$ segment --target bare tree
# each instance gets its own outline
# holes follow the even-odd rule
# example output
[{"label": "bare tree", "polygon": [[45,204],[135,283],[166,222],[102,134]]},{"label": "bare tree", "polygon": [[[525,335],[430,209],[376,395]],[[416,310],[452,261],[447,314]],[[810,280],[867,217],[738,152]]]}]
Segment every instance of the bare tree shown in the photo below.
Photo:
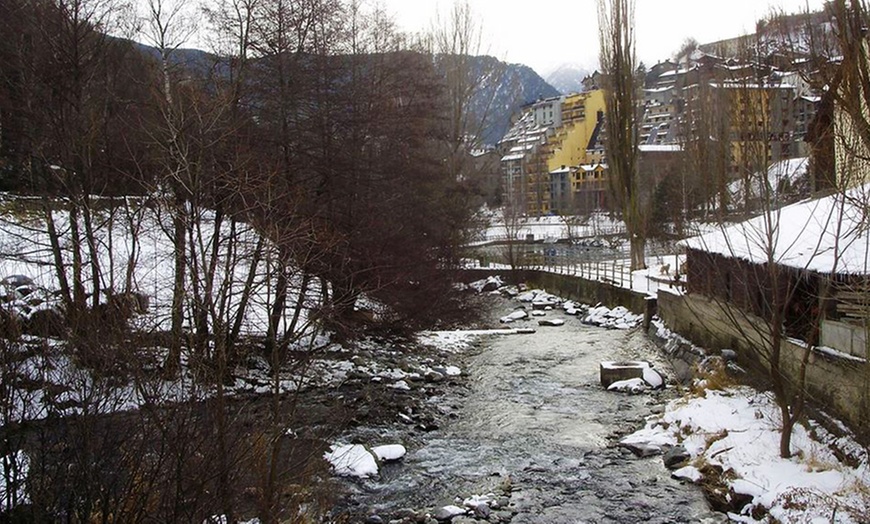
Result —
[{"label": "bare tree", "polygon": [[711,212],[720,219],[724,219],[728,212],[730,197],[728,190],[730,171],[731,146],[730,135],[730,119],[731,111],[721,96],[721,91],[711,86],[712,79],[702,78],[696,83],[684,87],[685,106],[681,132],[681,138],[684,151],[683,159],[680,207],[686,216],[690,216],[699,208],[703,217],[708,218]]},{"label": "bare tree", "polygon": [[633,0],[599,0],[598,7],[600,51],[600,64],[602,69],[607,110],[606,127],[606,143],[612,195],[626,225],[630,243],[631,271],[646,268],[645,254],[650,198],[649,192],[643,189],[649,185],[638,179],[638,80],[637,75],[634,32],[634,18],[635,8]]},{"label": "bare tree", "polygon": [[[836,275],[841,268],[840,255],[848,246],[844,238],[853,233],[842,229],[850,207],[844,193],[835,194],[825,200],[801,205],[812,209],[808,216],[786,207],[791,195],[783,189],[795,180],[799,170],[795,163],[771,163],[771,153],[780,145],[775,141],[784,135],[778,127],[788,116],[783,116],[791,93],[766,76],[758,64],[752,64],[738,77],[718,79],[707,86],[717,104],[708,104],[722,112],[714,129],[720,129],[719,140],[726,140],[732,175],[726,188],[718,188],[713,197],[719,199],[719,231],[689,240],[690,254],[688,282],[690,293],[701,292],[711,299],[718,314],[727,320],[726,330],[741,350],[750,351],[759,358],[781,416],[780,456],[791,457],[791,439],[795,424],[803,417],[808,394],[806,379],[811,354],[819,343],[819,328],[825,304],[830,294],[830,275]],[[743,64],[751,64],[761,42],[744,39]],[[729,207],[739,206],[740,216],[756,215],[743,223],[731,224],[725,219]],[[795,350],[788,338],[803,340],[803,347]],[[687,125],[706,130],[706,124],[689,121]],[[830,267],[820,267],[820,260],[830,261]],[[805,235],[819,235],[808,240]]]},{"label": "bare tree", "polygon": [[523,239],[518,238],[524,221],[521,213],[518,211],[519,205],[515,202],[511,200],[504,203],[500,210],[498,218],[501,222],[501,225],[505,235],[505,242],[503,250],[503,256],[512,270],[519,269],[523,263],[522,254],[520,250],[523,243]]},{"label": "bare tree", "polygon": [[[383,324],[396,331],[428,322],[433,305],[449,311],[451,272],[459,264],[470,200],[456,174],[441,162],[450,145],[446,96],[430,55],[411,51],[381,11],[354,20],[350,4],[334,0],[240,0],[213,5],[208,15],[230,55],[198,69],[177,68],[190,30],[180,3],[150,0],[145,24],[156,50],[156,61],[141,63],[135,110],[122,121],[136,123],[135,137],[110,141],[119,124],[96,118],[123,99],[107,87],[81,97],[86,110],[72,119],[91,135],[78,137],[64,129],[58,154],[46,131],[52,112],[39,114],[39,158],[55,168],[40,173],[60,189],[45,190],[39,225],[28,227],[43,234],[66,302],[92,310],[73,341],[71,355],[81,366],[64,391],[80,394],[82,417],[46,425],[33,478],[34,505],[52,518],[81,521],[202,521],[220,511],[230,521],[240,516],[240,488],[252,462],[260,466],[258,501],[265,523],[297,518],[299,514],[281,495],[294,490],[301,505],[305,489],[289,485],[304,475],[287,462],[287,422],[302,397],[286,396],[286,377],[304,377],[329,329],[360,332],[354,313],[357,299],[364,296],[384,303]],[[131,305],[117,290],[133,291],[143,270],[143,247],[168,244],[165,292],[152,329],[132,329],[127,322]],[[252,430],[241,423],[248,401],[233,402],[227,385],[237,364],[264,355],[270,369],[269,421]],[[113,188],[111,176],[130,176],[142,197],[106,202],[107,212],[93,204],[102,184]],[[100,67],[70,67],[89,79],[77,88],[99,87],[113,61],[100,62],[112,45],[84,48]],[[47,66],[29,71],[23,88],[33,104],[45,100]],[[138,412],[119,414],[119,391],[136,395],[143,405]],[[18,378],[13,365],[3,367],[0,393]],[[165,378],[176,380],[178,397],[167,398]],[[81,24],[79,29],[101,37],[96,25]],[[142,364],[148,357],[162,360],[163,369]],[[64,31],[45,22],[45,36]],[[58,26],[67,19],[48,9]],[[102,159],[97,171],[86,154]],[[14,362],[13,349],[0,357]],[[118,156],[101,156],[103,146]],[[1,409],[17,401],[4,397]],[[116,422],[124,431],[108,431]],[[62,104],[59,115],[73,108]]]},{"label": "bare tree", "polygon": [[[15,110],[29,123],[18,130],[29,140],[27,147],[31,160],[24,168],[29,170],[34,189],[46,197],[44,218],[52,236],[58,278],[71,322],[88,307],[95,308],[104,297],[101,292],[106,282],[101,262],[104,249],[96,240],[103,225],[94,214],[95,201],[107,192],[117,143],[112,135],[122,114],[128,107],[124,97],[128,94],[129,70],[123,65],[131,46],[111,40],[106,33],[118,26],[119,2],[72,0],[57,3],[16,3],[20,24],[14,31],[27,35],[12,52],[15,63],[5,62],[4,68],[14,80],[10,87],[21,96],[22,106]],[[47,197],[62,197],[67,200],[64,220],[70,231],[68,249],[62,249],[59,239],[65,232],[56,222],[62,217]]]},{"label": "bare tree", "polygon": [[470,153],[483,146],[484,132],[493,118],[494,100],[482,100],[480,94],[486,85],[497,85],[505,79],[506,68],[503,63],[495,60],[486,60],[481,55],[485,54],[482,43],[483,28],[467,0],[456,0],[445,19],[437,18],[431,31],[430,51],[445,78],[446,95],[449,108],[449,124],[447,140],[452,149],[450,153],[451,171],[458,176],[470,176],[466,172],[471,164]]},{"label": "bare tree", "polygon": [[188,40],[195,30],[182,2],[172,2],[168,0],[148,0],[146,18],[147,36],[160,54],[159,95],[155,97],[160,109],[160,117],[150,131],[160,153],[154,164],[160,166],[161,173],[152,191],[171,202],[172,229],[167,233],[172,237],[174,248],[174,275],[171,323],[170,351],[165,366],[168,376],[174,375],[178,370],[181,357],[184,316],[184,304],[187,291],[187,228],[191,220],[189,203],[194,191],[195,160],[189,133],[183,132],[195,116],[188,113],[175,93],[177,78],[173,79],[176,70],[172,63],[173,54]]},{"label": "bare tree", "polygon": [[870,52],[868,48],[866,33],[868,14],[867,4],[862,0],[837,0],[831,3],[835,20],[835,33],[842,59],[832,86],[835,107],[834,128],[838,184],[841,188],[864,182],[867,178],[868,164],[870,160],[870,127],[868,113],[870,106]]},{"label": "bare tree", "polygon": [[[795,266],[787,261],[794,255],[796,241],[805,231],[824,232],[822,236],[848,234],[838,228],[848,207],[844,198],[834,195],[826,202],[821,203],[805,223],[796,223],[794,214],[783,214],[779,209],[769,208],[760,215],[746,222],[722,226],[720,230],[688,241],[690,252],[688,280],[690,294],[702,293],[710,300],[714,311],[726,320],[724,332],[719,336],[730,336],[739,351],[749,351],[758,357],[780,411],[782,427],[779,452],[782,457],[791,457],[791,438],[794,426],[803,416],[808,394],[805,381],[811,353],[819,343],[818,330],[825,301],[829,293],[827,274],[834,275],[839,271],[839,252],[848,246],[837,246],[833,255],[823,239],[802,242],[801,265]],[[822,272],[816,268],[820,259],[833,261],[829,274],[827,268]],[[788,338],[803,340],[803,348],[796,350],[794,343],[786,344]],[[712,333],[722,329],[711,325]],[[822,224],[821,229],[812,226]]]}]

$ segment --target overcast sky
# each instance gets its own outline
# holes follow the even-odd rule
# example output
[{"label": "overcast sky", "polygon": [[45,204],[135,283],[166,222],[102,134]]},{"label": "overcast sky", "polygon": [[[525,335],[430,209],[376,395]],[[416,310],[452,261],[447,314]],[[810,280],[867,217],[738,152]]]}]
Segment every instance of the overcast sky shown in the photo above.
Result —
[{"label": "overcast sky", "polygon": [[[468,0],[482,25],[487,42],[482,54],[489,54],[504,60],[528,65],[544,76],[563,63],[576,63],[593,70],[597,65],[598,45],[596,0]],[[694,37],[700,44],[754,32],[756,21],[774,9],[780,9],[788,13],[804,11],[808,5],[811,10],[821,9],[824,0],[636,0],[636,33],[638,58],[648,66],[671,56],[687,38]],[[403,30],[415,32],[429,28],[438,11],[446,13],[453,4],[453,0],[382,0]]]}]

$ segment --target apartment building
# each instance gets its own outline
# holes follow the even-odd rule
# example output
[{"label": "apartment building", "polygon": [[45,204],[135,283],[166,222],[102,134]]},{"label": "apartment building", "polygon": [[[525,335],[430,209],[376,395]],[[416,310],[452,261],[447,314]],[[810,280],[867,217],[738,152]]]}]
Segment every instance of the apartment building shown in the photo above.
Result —
[{"label": "apartment building", "polygon": [[816,111],[819,100],[797,71],[782,71],[770,65],[742,63],[735,60],[727,60],[697,51],[690,60],[676,68],[672,63],[652,68],[644,92],[644,110],[640,125],[640,144],[645,145],[661,145],[714,140],[729,141],[728,173],[734,178],[747,168],[749,151],[761,163],[807,156],[809,151],[804,139]]},{"label": "apartment building", "polygon": [[498,145],[502,155],[500,163],[502,178],[503,201],[521,214],[537,214],[549,209],[549,179],[539,175],[543,168],[542,153],[548,139],[555,131],[557,124],[561,125],[562,114],[561,107],[563,96],[539,101],[523,108],[511,128]]},{"label": "apartment building", "polygon": [[[539,101],[524,108],[517,120],[500,144],[503,155],[501,160],[503,188],[506,201],[516,206],[522,213],[534,216],[569,213],[574,212],[575,194],[578,190],[586,172],[581,166],[590,164],[587,151],[596,149],[604,113],[604,96],[601,90],[592,91]],[[598,158],[603,160],[603,154],[598,154]]]}]

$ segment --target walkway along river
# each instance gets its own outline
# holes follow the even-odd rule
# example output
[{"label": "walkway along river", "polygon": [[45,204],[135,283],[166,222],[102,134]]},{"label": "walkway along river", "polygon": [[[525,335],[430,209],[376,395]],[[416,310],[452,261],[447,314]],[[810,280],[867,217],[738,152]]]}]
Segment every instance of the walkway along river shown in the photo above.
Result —
[{"label": "walkway along river", "polygon": [[[450,418],[439,429],[419,437],[401,463],[383,468],[379,479],[359,484],[353,497],[372,522],[387,522],[410,509],[433,511],[442,506],[461,503],[464,498],[490,493],[509,494],[509,505],[489,515],[490,522],[539,523],[622,523],[725,522],[724,515],[711,512],[699,487],[672,480],[660,457],[638,458],[616,445],[617,438],[642,426],[645,417],[661,411],[674,392],[660,391],[633,396],[605,391],[599,384],[599,362],[610,360],[648,360],[666,371],[666,364],[658,356],[658,350],[638,328],[630,331],[609,330],[584,325],[560,311],[549,311],[547,317],[567,320],[562,327],[539,327],[535,318],[516,327],[535,327],[535,334],[490,337],[461,357],[467,388],[449,389],[445,397],[428,399],[439,406],[453,406]],[[496,313],[504,314],[520,304],[497,298]]]}]

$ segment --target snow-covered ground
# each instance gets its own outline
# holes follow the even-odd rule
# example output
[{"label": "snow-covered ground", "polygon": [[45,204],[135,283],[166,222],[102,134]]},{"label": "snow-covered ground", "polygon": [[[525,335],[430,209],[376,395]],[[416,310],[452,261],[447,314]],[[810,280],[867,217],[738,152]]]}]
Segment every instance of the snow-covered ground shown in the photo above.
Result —
[{"label": "snow-covered ground", "polygon": [[[785,459],[779,457],[780,413],[771,396],[742,385],[721,390],[705,389],[698,395],[693,395],[671,402],[664,414],[649,421],[644,429],[623,439],[624,444],[658,447],[664,450],[678,445],[683,447],[691,457],[685,466],[675,471],[674,475],[692,482],[704,482],[701,471],[713,467],[721,472],[718,478],[724,481],[723,491],[746,496],[748,502],[741,511],[729,515],[732,521],[750,523],[772,522],[795,523],[861,523],[870,518],[870,475],[865,451],[849,437],[836,439],[817,424],[796,425],[792,441],[793,458]],[[842,453],[842,449],[859,450],[858,465],[850,466],[840,461],[835,451]]]},{"label": "snow-covered ground", "polygon": [[515,240],[525,241],[530,238],[536,241],[551,239],[584,238],[624,234],[625,226],[623,222],[611,218],[605,214],[601,213],[586,217],[564,216],[522,217],[507,220],[498,213],[492,213],[487,217],[490,224],[481,234],[476,243],[481,244],[498,241]]},{"label": "snow-covered ground", "polygon": [[[796,428],[793,444],[794,458],[781,460],[778,455],[778,411],[769,396],[745,387],[709,391],[670,403],[664,414],[632,437],[660,447],[683,445],[692,459],[678,474],[694,482],[705,465],[720,466],[732,492],[750,497],[751,503],[731,518],[738,522],[774,522],[753,517],[753,508],[766,508],[770,517],[780,522],[868,522],[870,487],[866,451],[849,437],[834,437],[814,423]],[[324,346],[305,377],[289,373],[281,376],[279,390],[283,392],[313,386],[339,385],[350,376],[367,376],[372,384],[392,388],[411,388],[424,375],[459,376],[463,370],[449,364],[450,354],[466,350],[481,336],[518,334],[519,329],[425,333],[419,341],[438,348],[441,356],[406,367],[355,360],[339,346]],[[65,354],[60,342],[26,337],[13,371],[22,381],[64,386],[47,393],[47,389],[12,388],[6,422],[41,419],[49,415],[71,415],[79,412],[85,399],[101,386]],[[57,286],[48,264],[47,237],[36,222],[3,223],[0,232],[0,276],[23,273],[51,290]],[[171,249],[158,217],[146,218],[134,279],[138,289],[148,292],[157,304],[167,304],[171,290]],[[101,399],[102,405],[89,407],[96,412],[110,412],[136,408],[155,401],[209,396],[212,392],[193,383],[190,373],[182,372],[180,380],[168,382],[158,378],[146,383],[118,387]],[[650,259],[651,269],[629,273],[626,261],[617,260],[596,267],[595,278],[651,295],[665,290],[681,292],[674,280],[684,259]],[[377,462],[402,455],[399,449],[389,443],[381,451],[355,448],[337,442],[329,458],[338,472],[361,476],[376,474]],[[539,290],[525,291],[528,304],[551,303],[550,307],[575,311],[591,323],[627,329],[638,323],[624,311],[584,308]],[[256,360],[237,372],[230,393],[267,393],[271,388],[267,362]],[[112,239],[104,237],[102,266],[120,268],[131,253],[129,244],[124,242],[126,225],[120,220],[112,229]],[[155,326],[166,322],[166,311],[158,306],[145,320]],[[591,267],[550,268],[550,270],[592,277]],[[857,465],[851,466],[839,461],[833,450],[847,448]],[[254,307],[248,325],[253,329],[262,324],[262,311]],[[27,465],[27,457],[19,453],[0,457]],[[259,301],[266,304],[269,290],[264,287]],[[240,264],[235,270],[244,276],[247,266]],[[27,345],[40,345],[41,351],[29,351]],[[64,229],[63,215],[57,215],[59,227]],[[26,500],[26,493],[21,492],[18,501]],[[155,358],[164,350],[155,348]],[[8,487],[1,484],[0,496]],[[557,226],[538,224],[546,229]],[[513,323],[529,322],[524,318]]]},{"label": "snow-covered ground", "polygon": [[784,160],[771,164],[766,173],[766,177],[758,172],[748,184],[743,180],[737,180],[730,183],[727,188],[730,197],[729,208],[733,210],[742,209],[748,199],[751,203],[763,195],[767,195],[774,200],[793,198],[800,193],[800,185],[809,186],[808,176],[809,158],[802,157]]},{"label": "snow-covered ground", "polygon": [[[128,266],[132,260],[131,289],[148,297],[150,306],[148,312],[134,320],[139,330],[168,329],[173,288],[174,269],[171,215],[145,206],[139,200],[127,198],[127,207],[118,207],[119,201],[114,201],[112,209],[94,212],[97,259],[102,272],[101,288],[120,292],[125,290]],[[33,200],[0,193],[0,206],[24,205],[33,209],[0,217],[0,279],[12,275],[25,275],[36,284],[50,293],[60,289],[46,221]],[[215,266],[216,281],[229,283],[225,290],[230,311],[239,303],[241,284],[246,280],[259,236],[252,227],[243,223],[224,220],[216,231],[214,212],[204,210],[192,219],[197,226],[193,228],[200,246],[212,246],[216,235],[221,247],[217,256],[221,262]],[[262,333],[268,317],[267,308],[272,292],[268,282],[269,269],[261,261],[253,285],[253,295],[242,324],[242,332],[246,334]],[[72,254],[69,214],[60,208],[52,213],[67,271],[67,278],[71,280]],[[209,262],[208,247],[198,253],[200,267],[206,267]],[[85,292],[91,293],[90,271],[86,269]],[[231,273],[225,273],[225,267],[231,267]]]}]

